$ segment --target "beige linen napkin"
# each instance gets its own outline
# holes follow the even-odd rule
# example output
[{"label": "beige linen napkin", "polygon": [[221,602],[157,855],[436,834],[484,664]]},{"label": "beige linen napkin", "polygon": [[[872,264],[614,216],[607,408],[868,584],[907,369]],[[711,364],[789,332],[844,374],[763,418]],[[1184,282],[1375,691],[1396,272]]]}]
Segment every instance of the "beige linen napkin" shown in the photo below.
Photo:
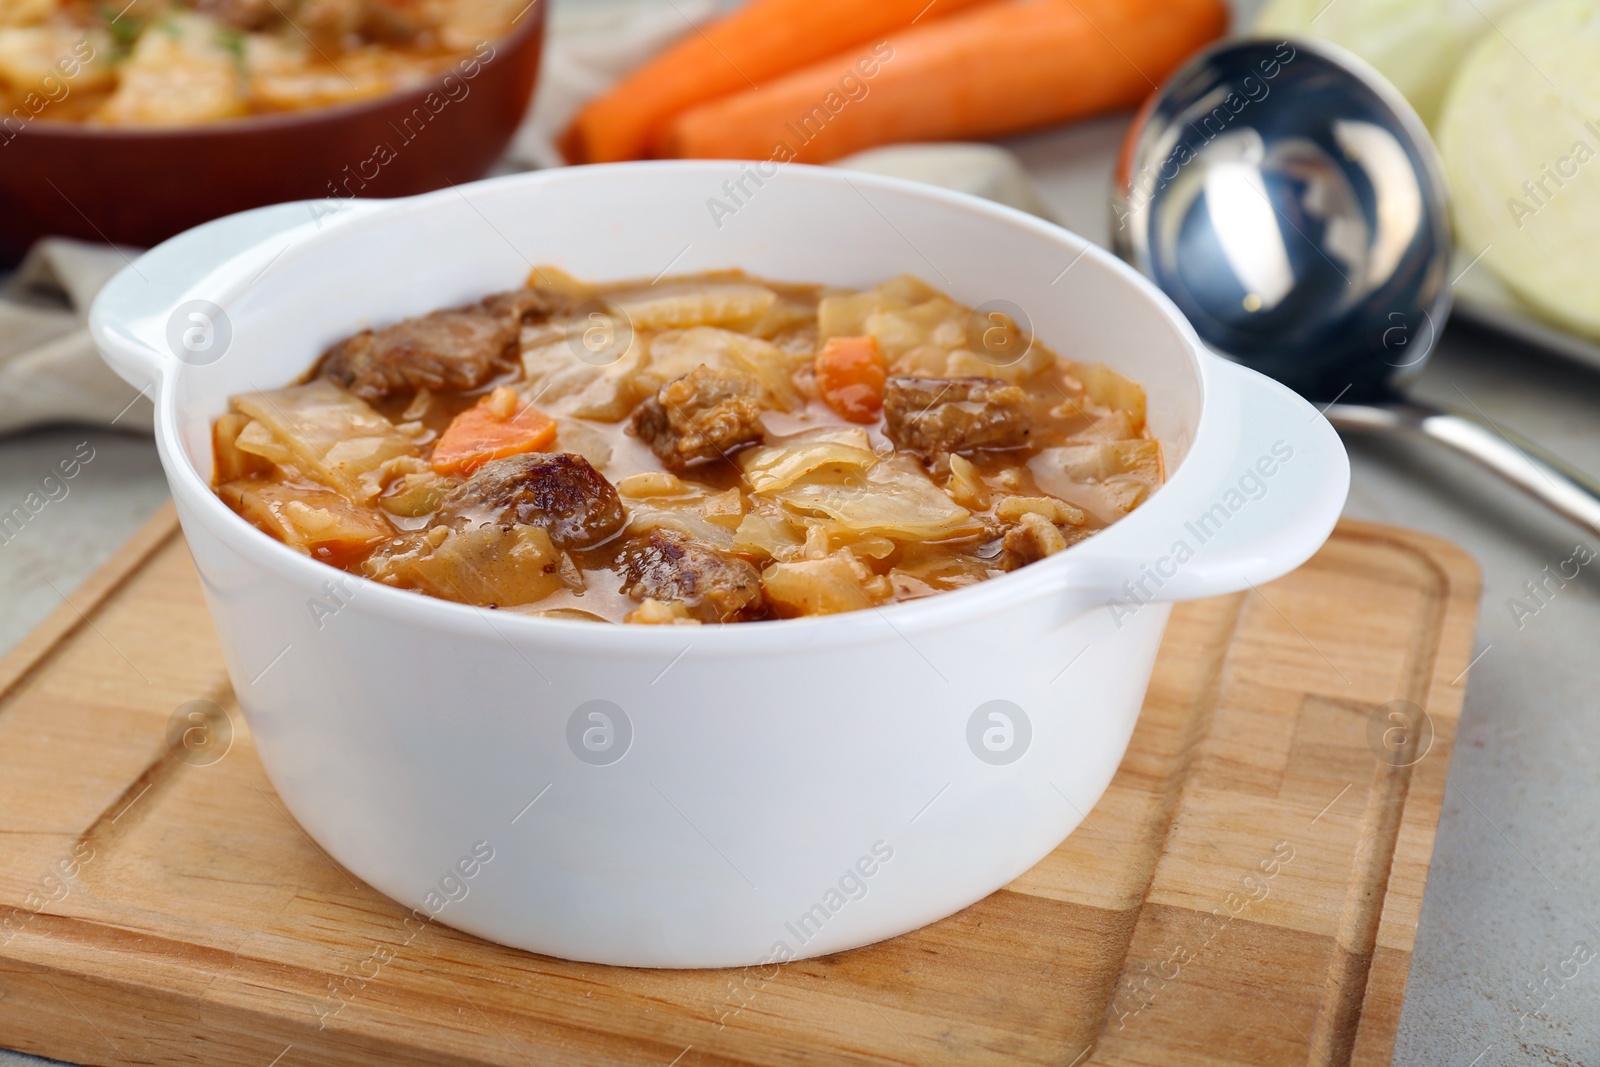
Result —
[{"label": "beige linen napkin", "polygon": [[100,360],[85,325],[90,304],[102,285],[129,262],[138,252],[61,238],[49,238],[36,243],[0,295],[0,434],[54,422],[82,422],[149,433],[152,417],[151,403],[120,379]]},{"label": "beige linen napkin", "polygon": [[[151,404],[123,382],[96,355],[85,325],[89,305],[102,286],[138,252],[54,237],[37,243],[0,295],[0,435],[52,422],[77,422],[150,432]],[[612,0],[555,5],[551,15],[547,48],[534,108],[498,169],[501,173],[562,164],[554,139],[582,103],[717,9],[716,0],[676,0],[664,6],[655,0]],[[1047,218],[1049,213],[1015,155],[988,144],[899,145],[863,152],[835,165],[935,184],[995,200]]]}]

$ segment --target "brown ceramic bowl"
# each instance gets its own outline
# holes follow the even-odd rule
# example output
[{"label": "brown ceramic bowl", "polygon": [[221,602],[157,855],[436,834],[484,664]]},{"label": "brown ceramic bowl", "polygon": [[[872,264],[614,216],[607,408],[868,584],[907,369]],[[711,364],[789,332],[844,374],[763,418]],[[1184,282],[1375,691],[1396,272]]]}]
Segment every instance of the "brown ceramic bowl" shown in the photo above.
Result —
[{"label": "brown ceramic bowl", "polygon": [[147,247],[213,218],[273,203],[325,197],[397,197],[481,178],[502,154],[529,106],[540,64],[547,3],[537,2],[519,19],[509,35],[483,47],[481,63],[463,66],[412,89],[357,103],[197,126],[140,130],[112,129],[36,119],[18,128],[0,128],[0,261],[13,262],[40,236],[61,236]]}]

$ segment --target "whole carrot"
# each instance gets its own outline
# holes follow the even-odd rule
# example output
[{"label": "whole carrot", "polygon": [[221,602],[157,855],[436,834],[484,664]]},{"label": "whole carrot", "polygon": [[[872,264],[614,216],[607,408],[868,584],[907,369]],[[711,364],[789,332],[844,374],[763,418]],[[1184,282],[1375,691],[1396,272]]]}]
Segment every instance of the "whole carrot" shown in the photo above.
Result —
[{"label": "whole carrot", "polygon": [[661,154],[676,157],[769,159],[822,162],[875,146],[898,142],[985,138],[1135,105],[1190,54],[1225,31],[1228,17],[1222,0],[999,0],[889,36],[876,75],[863,79],[851,56],[834,56],[765,85],[688,109],[667,125],[660,143]]},{"label": "whole carrot", "polygon": [[761,87],[781,75],[863,43],[871,43],[911,25],[931,22],[981,0],[753,0],[701,30],[691,30],[678,42],[583,108],[563,135],[562,148],[570,163],[606,162],[644,157],[664,123],[685,109],[738,91]]}]

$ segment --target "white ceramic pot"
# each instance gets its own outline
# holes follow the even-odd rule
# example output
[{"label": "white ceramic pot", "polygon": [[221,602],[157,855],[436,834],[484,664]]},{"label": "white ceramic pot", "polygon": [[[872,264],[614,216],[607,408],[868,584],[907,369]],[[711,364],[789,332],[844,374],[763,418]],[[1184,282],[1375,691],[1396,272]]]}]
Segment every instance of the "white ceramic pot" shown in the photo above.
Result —
[{"label": "white ceramic pot", "polygon": [[[241,704],[268,775],[297,820],[334,858],[385,894],[447,924],[508,945],[584,961],[666,967],[743,965],[834,952],[892,936],[948,915],[1005,885],[1053,849],[1096,803],[1125,752],[1172,601],[1235,591],[1295,568],[1325,540],[1345,499],[1349,467],[1337,435],[1312,407],[1268,379],[1207,354],[1174,306],[1129,268],[1071,233],[1010,209],[926,186],[827,169],[693,162],[584,167],[511,177],[400,201],[289,204],[218,220],[161,245],[121,273],[96,301],[90,324],[104,356],[128,382],[154,391],[157,443]],[[1009,576],[913,603],[823,618],[690,628],[605,625],[499,614],[378,586],[317,564],[248,526],[210,492],[209,424],[234,393],[288,384],[336,337],[517,285],[535,262],[599,281],[738,267],[768,278],[866,287],[908,271],[971,305],[1001,298],[1021,307],[1041,338],[1071,359],[1105,361],[1145,386],[1171,478],[1147,503],[1106,532]]]}]

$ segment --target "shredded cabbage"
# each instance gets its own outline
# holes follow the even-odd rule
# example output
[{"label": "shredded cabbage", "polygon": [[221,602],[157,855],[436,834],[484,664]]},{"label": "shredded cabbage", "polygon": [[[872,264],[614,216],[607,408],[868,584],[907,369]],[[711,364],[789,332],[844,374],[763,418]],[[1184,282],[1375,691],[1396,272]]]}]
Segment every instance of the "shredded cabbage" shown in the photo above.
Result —
[{"label": "shredded cabbage", "polygon": [[364,574],[386,584],[418,590],[443,599],[481,606],[509,606],[537,602],[561,588],[582,588],[583,580],[570,558],[556,548],[545,529],[528,523],[453,531],[439,527],[404,542],[398,552],[372,556],[361,565]]},{"label": "shredded cabbage", "polygon": [[365,402],[323,378],[277,390],[242,395],[234,399],[235,408],[255,421],[242,430],[235,442],[238,449],[299,470],[361,504],[371,500],[384,488],[380,480],[370,476],[392,458],[417,454],[413,442]]},{"label": "shredded cabbage", "polygon": [[1146,415],[1146,396],[1141,386],[1099,362],[1073,364],[1072,372],[1083,385],[1087,396],[1092,402],[1115,412],[1127,413],[1129,429],[1125,436],[1130,437],[1142,430]]},{"label": "shredded cabbage", "polygon": [[360,553],[394,534],[394,528],[372,509],[354,504],[341,494],[327,490],[311,489],[258,478],[245,478],[224,483],[218,487],[218,493],[230,506],[249,521],[294,549],[306,554],[336,559]]},{"label": "shredded cabbage", "polygon": [[1020,326],[1001,311],[989,311],[981,318],[910,276],[900,276],[868,291],[827,295],[818,304],[818,332],[820,337],[872,335],[887,359],[893,373],[926,376],[982,376],[1016,382],[1047,367],[1054,358],[1042,345],[1031,345],[1015,359],[986,358],[977,351],[985,346],[986,332],[1003,327],[1011,344],[1019,343],[1023,335]]},{"label": "shredded cabbage", "polygon": [[1028,466],[1038,486],[1048,494],[1110,522],[1132,510],[1145,500],[1162,481],[1162,458],[1160,442],[1148,438],[1108,442],[1089,442],[1044,449],[1029,460]]},{"label": "shredded cabbage", "polygon": [[753,492],[768,494],[774,493],[813,473],[824,470],[865,471],[877,464],[879,458],[871,449],[865,432],[858,429],[846,429],[809,435],[803,439],[749,449],[739,456],[741,463]]},{"label": "shredded cabbage", "polygon": [[634,379],[645,358],[645,343],[637,334],[621,333],[628,346],[610,363],[594,363],[580,356],[585,352],[584,331],[592,328],[590,321],[561,318],[523,328],[520,344],[526,379],[523,389],[526,397],[548,413],[614,422],[624,418],[643,395],[636,392]]},{"label": "shredded cabbage", "polygon": [[614,302],[623,312],[635,330],[663,330],[709,324],[720,325],[751,323],[761,318],[777,301],[776,293],[764,287],[746,282],[714,283],[695,282],[660,286],[614,297]]},{"label": "shredded cabbage", "polygon": [[669,381],[690,373],[700,364],[715,370],[734,371],[750,375],[760,381],[772,406],[790,412],[804,405],[791,379],[791,357],[768,341],[711,326],[697,326],[688,329],[664,331],[650,342],[648,364],[638,377],[637,390],[642,394],[653,392]]},{"label": "shredded cabbage", "polygon": [[788,559],[804,545],[804,536],[782,511],[781,507],[770,502],[756,501],[753,509],[743,516],[735,532],[732,547],[734,551],[760,558]]},{"label": "shredded cabbage", "polygon": [[902,462],[897,458],[879,462],[863,474],[856,471],[844,477],[811,476],[771,495],[794,511],[823,516],[828,534],[840,541],[875,535],[899,541],[938,540],[976,535],[982,530],[969,511],[954,503],[917,465]]},{"label": "shredded cabbage", "polygon": [[713,521],[703,510],[704,495],[696,493],[675,498],[665,497],[630,501],[627,510],[629,520],[627,530],[630,535],[640,535],[657,528],[674,530],[696,541],[721,549],[731,549],[735,542],[734,532],[725,526]]},{"label": "shredded cabbage", "polygon": [[877,576],[846,549],[822,558],[773,563],[762,572],[762,584],[768,600],[781,615],[816,615],[840,613],[869,607],[892,596],[892,588],[885,579]]}]

